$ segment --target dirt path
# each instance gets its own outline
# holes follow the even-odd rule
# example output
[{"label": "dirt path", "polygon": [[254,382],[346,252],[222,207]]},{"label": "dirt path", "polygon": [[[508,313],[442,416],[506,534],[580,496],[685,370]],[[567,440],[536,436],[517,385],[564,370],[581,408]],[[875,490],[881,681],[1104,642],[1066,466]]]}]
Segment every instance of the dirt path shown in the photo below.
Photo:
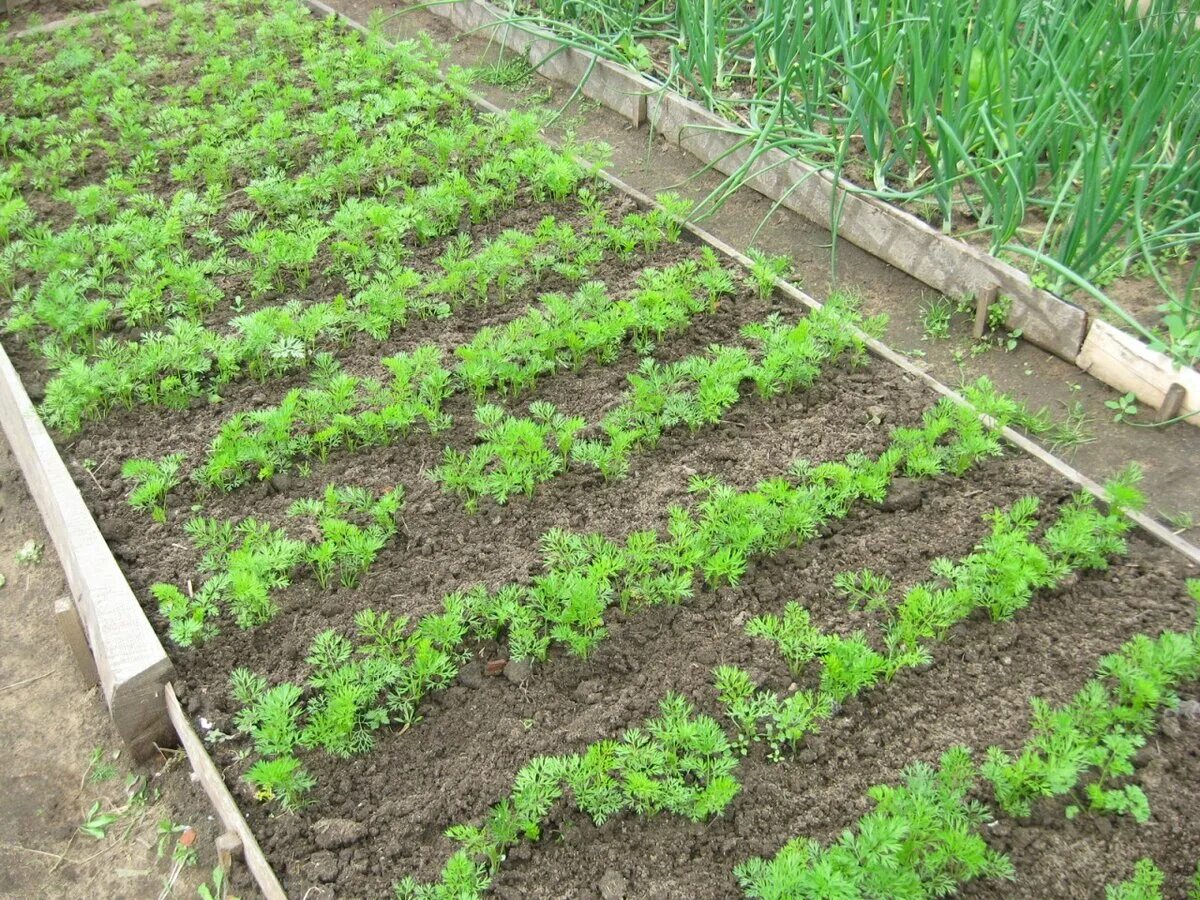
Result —
[{"label": "dirt path", "polygon": [[[6,441],[0,444],[0,573],[6,581],[0,591],[0,716],[4,760],[0,782],[0,898],[109,898],[194,897],[216,863],[212,843],[219,831],[201,792],[192,784],[186,760],[170,751],[138,766],[126,756],[97,689],[86,684],[53,626],[52,605],[67,590],[62,571]],[[188,825],[195,830],[194,840],[182,866],[176,867],[172,858]],[[42,551],[38,562],[19,562],[16,555],[31,542]],[[89,820],[102,838],[82,832],[81,825]],[[175,868],[180,869],[169,892],[166,888]]]}]

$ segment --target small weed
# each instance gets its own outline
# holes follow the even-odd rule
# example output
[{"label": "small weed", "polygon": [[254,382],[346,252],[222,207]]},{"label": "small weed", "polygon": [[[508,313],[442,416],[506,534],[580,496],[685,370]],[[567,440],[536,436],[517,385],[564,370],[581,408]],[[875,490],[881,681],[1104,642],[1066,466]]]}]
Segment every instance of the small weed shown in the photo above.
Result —
[{"label": "small weed", "polygon": [[491,65],[478,67],[474,72],[475,76],[484,83],[514,90],[526,88],[533,83],[535,71],[524,58],[514,57],[499,61]]},{"label": "small weed", "polygon": [[1117,398],[1105,401],[1104,405],[1114,413],[1113,422],[1121,423],[1137,415],[1139,411],[1136,401],[1136,395],[1131,391]]},{"label": "small weed", "polygon": [[951,319],[954,310],[950,300],[945,297],[939,296],[925,302],[922,308],[922,324],[925,340],[940,340],[948,338],[950,330]]},{"label": "small weed", "polygon": [[200,900],[238,900],[228,895],[228,884],[226,875],[223,869],[219,866],[213,869],[211,877],[211,888],[208,883],[200,884],[196,889]]},{"label": "small weed", "polygon": [[1071,447],[1093,442],[1095,438],[1092,429],[1093,423],[1091,415],[1081,401],[1076,401],[1068,407],[1065,418],[1051,429],[1049,436],[1052,447],[1064,446]]},{"label": "small weed", "polygon": [[86,779],[94,784],[110,780],[117,776],[117,768],[105,758],[106,752],[103,747],[96,747],[90,753]]},{"label": "small weed", "polygon": [[175,823],[169,819],[160,819],[156,827],[156,858],[160,860],[166,856],[170,845],[178,843],[177,835],[182,835],[189,826]]},{"label": "small weed", "polygon": [[16,551],[15,558],[18,564],[33,566],[41,562],[43,553],[43,545],[33,539],[29,539]]},{"label": "small weed", "polygon": [[1182,510],[1172,514],[1162,513],[1162,516],[1177,534],[1190,530],[1195,526],[1195,517],[1191,511]]},{"label": "small weed", "polygon": [[1002,295],[988,308],[987,319],[987,324],[989,329],[995,331],[1003,329],[1007,322],[1007,320],[1012,308],[1012,298],[1008,296]]},{"label": "small weed", "polygon": [[97,800],[91,806],[83,822],[79,827],[80,831],[98,840],[106,838],[108,828],[118,821],[121,815],[120,811],[103,811],[101,801]]}]

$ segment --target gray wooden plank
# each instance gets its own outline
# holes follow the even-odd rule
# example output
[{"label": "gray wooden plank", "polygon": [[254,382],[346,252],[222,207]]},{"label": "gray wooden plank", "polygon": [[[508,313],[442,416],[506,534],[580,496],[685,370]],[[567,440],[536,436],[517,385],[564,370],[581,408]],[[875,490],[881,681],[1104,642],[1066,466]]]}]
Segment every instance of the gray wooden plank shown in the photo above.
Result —
[{"label": "gray wooden plank", "polygon": [[10,362],[7,353],[0,346],[0,421],[59,557],[94,658],[101,688],[118,731],[136,755],[142,756],[153,750],[154,743],[168,740],[172,731],[166,713],[163,687],[174,671],[171,663],[119,567]]}]

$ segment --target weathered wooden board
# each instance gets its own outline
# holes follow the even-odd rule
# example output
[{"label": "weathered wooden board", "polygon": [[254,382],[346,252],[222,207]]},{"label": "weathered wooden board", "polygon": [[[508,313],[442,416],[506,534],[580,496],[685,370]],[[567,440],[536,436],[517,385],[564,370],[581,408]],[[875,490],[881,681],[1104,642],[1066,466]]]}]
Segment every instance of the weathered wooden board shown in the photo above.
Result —
[{"label": "weathered wooden board", "polygon": [[1179,384],[1184,392],[1180,404],[1180,414],[1190,416],[1185,421],[1200,426],[1200,399],[1200,372],[1190,368],[1177,369],[1166,355],[1152,349],[1139,340],[1102,320],[1094,319],[1076,363],[1080,368],[1121,392],[1133,392],[1140,402],[1155,408],[1160,406],[1172,384]]},{"label": "weathered wooden board", "polygon": [[1011,302],[1006,324],[1010,329],[1020,329],[1027,340],[1068,361],[1074,361],[1082,344],[1088,319],[1085,311],[1033,286],[1025,274],[972,246],[941,233],[912,216],[875,199],[841,189],[829,173],[812,167],[778,149],[759,150],[753,164],[748,162],[757,152],[753,142],[727,121],[670,91],[651,100],[646,111],[656,131],[727,176],[740,171],[746,185],[811,221],[836,230],[838,235],[949,296],[975,295],[994,285]]},{"label": "weathered wooden board", "polygon": [[287,896],[262,851],[253,833],[225,784],[222,777],[179,703],[172,684],[165,687],[165,705],[171,723],[188,758],[197,781],[203,788],[226,830],[240,838],[242,855],[248,868],[258,884],[266,900],[287,900]]},{"label": "weathered wooden board", "polygon": [[[52,32],[76,26],[104,14],[108,10],[98,10],[87,12],[35,26],[13,33],[10,37],[14,39]],[[162,0],[136,0],[135,5],[142,8],[147,8],[159,5]]]},{"label": "weathered wooden board", "polygon": [[482,32],[508,49],[526,58],[531,65],[546,77],[576,85],[584,96],[594,99],[626,118],[636,127],[646,120],[647,96],[658,91],[661,87],[626,68],[586,52],[564,45],[549,32],[534,25],[514,22],[512,16],[487,3],[457,2],[436,4],[426,8],[433,14],[447,19],[463,32]]},{"label": "weathered wooden board", "polygon": [[153,750],[154,743],[169,739],[171,731],[165,708],[163,687],[173,674],[173,667],[93,519],[56,448],[36,412],[5,351],[0,346],[0,421],[62,564],[93,655],[102,690],[117,730],[136,755],[142,756]]}]

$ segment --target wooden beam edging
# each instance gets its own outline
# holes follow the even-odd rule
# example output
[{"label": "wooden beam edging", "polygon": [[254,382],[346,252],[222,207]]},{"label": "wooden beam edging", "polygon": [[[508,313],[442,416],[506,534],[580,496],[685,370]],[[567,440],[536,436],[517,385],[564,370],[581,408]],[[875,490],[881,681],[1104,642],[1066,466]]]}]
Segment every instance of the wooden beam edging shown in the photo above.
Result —
[{"label": "wooden beam edging", "polygon": [[1176,370],[1166,355],[1152,351],[1140,340],[1105,321],[1095,319],[1076,362],[1079,368],[1119,391],[1132,393],[1144,404],[1156,408],[1161,406],[1173,384],[1178,384],[1182,392],[1179,409],[1174,415],[1184,414],[1190,417],[1185,420],[1200,426],[1200,372],[1190,366]]},{"label": "wooden beam edging", "polygon": [[124,576],[2,346],[0,350],[0,421],[60,559],[95,662],[101,688],[116,728],[136,757],[146,757],[157,743],[168,742],[171,731],[164,700],[164,687],[173,675],[173,666]]},{"label": "wooden beam edging", "polygon": [[241,842],[243,858],[266,900],[287,900],[287,896],[248,824],[227,787],[222,776],[191,724],[189,718],[179,703],[172,684],[165,685],[166,708],[171,722],[192,767],[196,779],[203,788],[227,832],[235,833]]},{"label": "wooden beam edging", "polygon": [[[80,25],[106,14],[111,11],[112,5],[103,9],[87,12],[24,29],[7,36],[12,40],[65,29]],[[163,0],[134,0],[133,5],[145,9],[159,5]]]},{"label": "wooden beam edging", "polygon": [[581,85],[581,92],[629,119],[636,126],[646,120],[653,130],[727,176],[743,169],[744,184],[809,220],[829,228],[837,211],[837,234],[947,296],[976,295],[992,286],[1012,301],[1004,324],[1029,342],[1078,367],[1117,390],[1133,392],[1142,403],[1157,407],[1172,383],[1179,382],[1186,388],[1181,410],[1192,424],[1200,426],[1200,372],[1176,368],[1170,358],[1138,339],[1089,314],[1085,310],[1034,285],[1027,274],[979,248],[941,232],[910,213],[874,197],[848,190],[830,174],[775,149],[766,151],[746,170],[751,151],[736,125],[663,85],[612,61],[562,43],[552,32],[533,24],[519,22],[487,0],[455,0],[421,7],[468,32],[488,28],[505,47],[528,56],[530,63],[549,77]]}]

